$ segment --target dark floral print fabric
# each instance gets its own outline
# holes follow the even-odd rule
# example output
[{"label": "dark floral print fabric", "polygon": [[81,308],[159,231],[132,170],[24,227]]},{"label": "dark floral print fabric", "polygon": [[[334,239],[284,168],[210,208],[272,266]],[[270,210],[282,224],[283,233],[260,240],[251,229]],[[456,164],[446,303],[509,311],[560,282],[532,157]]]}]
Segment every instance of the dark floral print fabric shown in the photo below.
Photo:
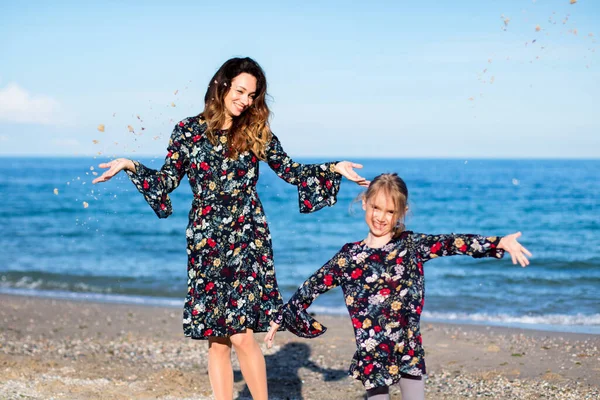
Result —
[{"label": "dark floral print fabric", "polygon": [[456,255],[468,255],[476,258],[485,257],[501,258],[505,252],[496,248],[501,238],[466,234],[429,235],[405,231],[396,239],[392,240],[382,248],[371,248],[360,242],[347,244],[329,261],[304,283],[278,313],[274,321],[300,337],[313,338],[325,332],[326,328],[308,314],[306,310],[317,296],[337,286],[342,287],[346,304],[354,328],[357,350],[350,365],[349,374],[362,381],[366,389],[392,385],[400,380],[401,373],[417,377],[426,374],[426,370],[420,330],[420,317],[424,304],[424,263],[436,257]]},{"label": "dark floral print fabric", "polygon": [[[259,159],[250,152],[241,153],[236,160],[228,158],[227,131],[220,132],[217,145],[212,145],[205,134],[206,124],[197,117],[181,121],[172,132],[164,165],[158,172],[135,161],[136,171],[127,174],[160,219],[166,218],[173,212],[168,194],[178,186],[182,178],[187,174],[194,196],[186,230],[188,263],[188,291],[185,301],[183,317],[184,334],[195,339],[205,339],[211,336],[229,336],[249,328],[257,332],[267,331],[275,311],[281,307],[282,301],[275,275],[270,233],[262,206],[256,191],[256,185],[259,174]],[[342,176],[334,172],[335,163],[305,165],[294,162],[283,150],[275,135],[266,148],[267,163],[282,179],[298,187],[300,212],[307,213],[335,203]]]}]

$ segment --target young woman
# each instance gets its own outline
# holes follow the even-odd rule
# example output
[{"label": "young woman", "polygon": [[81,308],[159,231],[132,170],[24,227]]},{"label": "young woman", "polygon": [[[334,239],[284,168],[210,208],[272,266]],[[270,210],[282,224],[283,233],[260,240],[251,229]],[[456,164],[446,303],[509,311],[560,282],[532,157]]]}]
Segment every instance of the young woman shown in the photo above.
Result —
[{"label": "young woman", "polygon": [[182,178],[187,174],[194,196],[186,232],[188,260],[188,291],[184,307],[183,323],[185,335],[195,339],[207,339],[209,344],[209,376],[216,399],[232,399],[233,375],[230,356],[232,346],[238,357],[242,373],[254,399],[268,399],[264,357],[252,333],[267,331],[274,313],[282,303],[275,275],[270,233],[256,189],[260,160],[265,161],[282,179],[298,187],[300,211],[307,213],[335,203],[342,175],[366,187],[369,183],[352,169],[362,166],[347,161],[308,165],[296,163],[284,152],[278,139],[271,131],[268,123],[270,112],[265,100],[267,84],[264,72],[256,62],[249,58],[234,58],[225,62],[210,81],[205,97],[205,107],[202,113],[179,122],[172,133],[165,162],[160,170],[152,170],[138,162],[123,158],[99,165],[109,169],[93,182],[106,182],[121,170],[125,171],[159,218],[166,218],[172,211],[168,194],[178,186]]}]

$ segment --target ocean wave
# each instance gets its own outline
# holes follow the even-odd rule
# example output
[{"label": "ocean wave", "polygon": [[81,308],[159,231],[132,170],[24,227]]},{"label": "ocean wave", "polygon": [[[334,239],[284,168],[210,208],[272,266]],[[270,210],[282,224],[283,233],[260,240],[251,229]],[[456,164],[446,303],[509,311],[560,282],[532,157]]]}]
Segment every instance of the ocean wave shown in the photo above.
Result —
[{"label": "ocean wave", "polygon": [[421,315],[425,319],[447,321],[466,322],[464,321],[491,323],[514,324],[569,326],[589,326],[600,327],[600,314],[575,314],[571,315],[563,314],[525,315],[494,314],[484,313],[469,313],[443,312],[430,312],[426,311]]},{"label": "ocean wave", "polygon": [[36,290],[34,293],[31,289],[5,288],[0,286],[0,293],[4,294],[26,296],[32,296],[32,293],[35,297],[78,301],[88,301],[105,303],[128,304],[133,304],[149,306],[181,307],[183,304],[183,298],[179,299],[160,297],[123,295],[117,294],[95,293],[86,292],[86,293],[55,290]]},{"label": "ocean wave", "polygon": [[[510,262],[510,258],[507,254],[502,264],[497,263],[491,264],[489,259],[479,259],[475,260],[467,259],[448,258],[437,260],[432,263],[427,263],[424,270],[432,276],[468,277],[477,276],[502,275],[501,276],[514,274],[514,270],[504,264]],[[583,274],[587,274],[595,272],[600,268],[600,258],[596,257],[590,257],[583,259],[568,259],[532,258],[530,266],[523,271],[533,274],[537,273],[541,270],[547,270],[553,274],[562,273],[571,275],[576,272]]]},{"label": "ocean wave", "polygon": [[[585,315],[581,314],[570,315],[562,314],[534,315],[517,315],[499,314],[477,313],[439,312],[432,312],[424,311],[422,315],[423,319],[428,320],[447,321],[464,322],[469,321],[473,322],[486,323],[490,322],[510,324],[515,323],[521,324],[544,325],[581,326],[595,326],[600,327],[600,314]],[[337,307],[313,306],[308,310],[318,314],[341,315],[347,315],[348,312],[346,308],[341,306]]]},{"label": "ocean wave", "polygon": [[153,298],[160,297],[170,298],[179,296],[183,293],[185,288],[183,284],[178,286],[165,286],[162,280],[149,277],[113,276],[100,276],[56,274],[38,271],[30,271],[26,273],[15,271],[9,271],[0,274],[0,291],[5,291],[17,290],[26,292],[30,295],[36,295],[41,291],[47,292],[49,296],[53,293],[67,293],[89,295],[105,295],[140,296]]},{"label": "ocean wave", "polygon": [[[108,293],[112,292],[110,288],[105,288],[80,281],[69,281],[31,276],[12,276],[2,275],[0,278],[0,288],[5,289],[20,289],[32,291],[37,290],[59,290],[73,292]],[[49,274],[42,274],[48,276]]]},{"label": "ocean wave", "polygon": [[[600,334],[600,314],[577,314],[573,315],[559,314],[535,315],[519,315],[476,313],[438,312],[424,312],[422,315],[422,322],[435,322],[495,326],[550,331],[574,333]],[[318,314],[335,315],[348,315],[348,310],[344,307],[333,307],[314,306],[308,310]]]},{"label": "ocean wave", "polygon": [[[514,315],[506,314],[448,312],[433,312],[425,311],[422,315],[422,322],[438,322],[515,327],[527,329],[581,333],[600,334],[600,314],[571,314]],[[19,287],[8,287],[0,284],[0,293],[14,295],[33,296],[45,298],[61,299],[79,301],[90,301],[107,303],[130,304],[172,307],[182,307],[183,296],[171,297],[100,292],[76,292],[68,290],[50,290],[34,288],[30,285],[23,285]],[[348,316],[348,310],[342,306],[324,306],[314,305],[308,310],[312,313],[342,316]]]},{"label": "ocean wave", "polygon": [[[426,312],[422,313],[422,321],[454,323],[511,327],[516,327],[526,329],[580,333],[600,334],[600,314],[576,314],[572,315],[562,314],[530,315],[519,315],[476,313],[442,312]],[[335,315],[348,315],[347,309],[341,306],[335,307],[313,306],[308,311],[318,314]]]}]

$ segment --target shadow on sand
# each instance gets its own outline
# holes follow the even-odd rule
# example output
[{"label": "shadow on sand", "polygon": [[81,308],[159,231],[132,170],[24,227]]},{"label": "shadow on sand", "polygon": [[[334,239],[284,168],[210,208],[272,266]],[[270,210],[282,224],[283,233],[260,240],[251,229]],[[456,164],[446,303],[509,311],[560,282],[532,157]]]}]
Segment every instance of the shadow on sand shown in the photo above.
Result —
[{"label": "shadow on sand", "polygon": [[[302,381],[299,375],[300,368],[306,368],[311,371],[323,374],[324,381],[333,381],[343,379],[347,376],[347,371],[330,369],[321,367],[309,360],[310,356],[310,347],[306,344],[293,342],[285,345],[275,354],[265,356],[267,371],[269,393],[269,397],[290,400],[303,400],[302,393]],[[252,399],[249,389],[246,385],[235,400],[245,400]],[[237,383],[243,379],[241,372],[237,369],[234,373],[234,379]]]}]

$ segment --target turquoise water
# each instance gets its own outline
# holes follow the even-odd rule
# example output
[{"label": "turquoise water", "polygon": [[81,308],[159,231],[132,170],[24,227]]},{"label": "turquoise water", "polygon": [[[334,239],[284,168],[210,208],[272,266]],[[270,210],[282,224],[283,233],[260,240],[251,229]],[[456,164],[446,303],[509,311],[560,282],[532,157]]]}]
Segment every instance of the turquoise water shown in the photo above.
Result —
[{"label": "turquoise water", "polygon": [[[519,230],[523,232],[522,242],[534,253],[531,266],[525,269],[511,265],[509,258],[499,261],[452,257],[431,261],[425,265],[427,295],[424,319],[555,329],[567,331],[600,333],[600,160],[427,160],[365,159],[363,174],[370,178],[381,172],[398,172],[407,182],[410,193],[410,210],[407,222],[408,229],[429,233],[457,233],[506,234]],[[172,194],[174,214],[166,220],[159,220],[124,174],[103,185],[91,185],[100,158],[0,158],[0,292],[33,296],[180,306],[186,290],[185,228],[192,195],[186,181]],[[362,239],[367,233],[360,204],[351,205],[361,189],[347,181],[343,182],[337,205],[309,215],[298,214],[296,189],[280,180],[263,163],[258,190],[269,220],[272,234],[278,280],[286,300],[304,279],[325,262],[345,243]],[[320,297],[311,309],[319,312],[346,313],[340,292],[335,291]],[[142,159],[146,165],[160,167],[163,159]],[[302,162],[327,161],[301,159]]]}]

